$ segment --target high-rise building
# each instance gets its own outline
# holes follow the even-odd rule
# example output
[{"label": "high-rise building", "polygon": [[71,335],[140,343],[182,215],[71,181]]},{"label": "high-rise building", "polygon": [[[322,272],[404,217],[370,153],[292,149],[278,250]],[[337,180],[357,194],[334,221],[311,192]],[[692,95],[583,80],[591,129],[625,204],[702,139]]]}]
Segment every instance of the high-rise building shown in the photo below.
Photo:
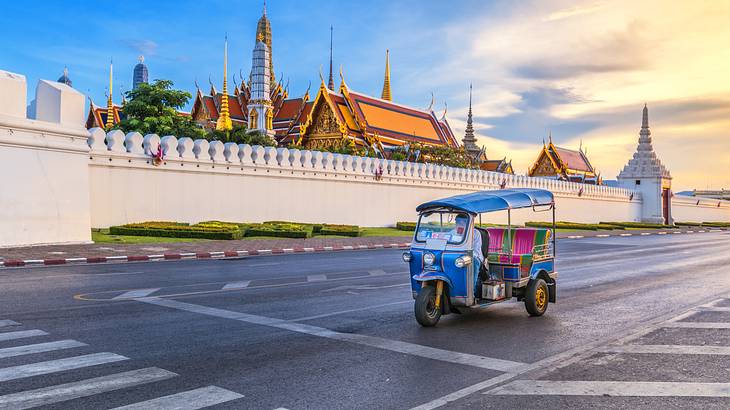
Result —
[{"label": "high-rise building", "polygon": [[148,83],[148,69],[144,62],[144,56],[140,55],[138,61],[139,61],[137,65],[135,65],[133,73],[133,88],[135,90],[140,83]]}]

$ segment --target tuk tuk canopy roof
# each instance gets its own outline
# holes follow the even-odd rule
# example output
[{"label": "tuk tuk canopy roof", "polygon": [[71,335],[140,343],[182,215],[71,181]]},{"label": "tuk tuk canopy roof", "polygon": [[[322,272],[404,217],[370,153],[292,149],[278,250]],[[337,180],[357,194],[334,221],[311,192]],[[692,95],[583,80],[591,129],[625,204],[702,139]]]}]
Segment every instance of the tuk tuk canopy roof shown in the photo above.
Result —
[{"label": "tuk tuk canopy roof", "polygon": [[534,206],[546,205],[550,205],[554,203],[553,194],[549,191],[540,189],[524,188],[515,188],[511,189],[507,189],[487,191],[481,191],[468,194],[454,196],[424,203],[415,209],[419,212],[431,209],[446,208],[464,211],[474,214],[511,209],[526,208]]}]

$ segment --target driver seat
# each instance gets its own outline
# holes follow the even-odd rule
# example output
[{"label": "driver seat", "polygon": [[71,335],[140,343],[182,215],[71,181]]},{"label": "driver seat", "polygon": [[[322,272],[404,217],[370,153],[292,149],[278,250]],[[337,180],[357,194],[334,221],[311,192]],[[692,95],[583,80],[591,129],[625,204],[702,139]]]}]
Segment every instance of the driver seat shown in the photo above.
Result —
[{"label": "driver seat", "polygon": [[482,245],[481,250],[483,259],[478,276],[481,281],[485,281],[489,278],[488,269],[488,263],[487,259],[489,251],[489,234],[487,230],[483,228],[476,227],[477,232],[481,235]]}]

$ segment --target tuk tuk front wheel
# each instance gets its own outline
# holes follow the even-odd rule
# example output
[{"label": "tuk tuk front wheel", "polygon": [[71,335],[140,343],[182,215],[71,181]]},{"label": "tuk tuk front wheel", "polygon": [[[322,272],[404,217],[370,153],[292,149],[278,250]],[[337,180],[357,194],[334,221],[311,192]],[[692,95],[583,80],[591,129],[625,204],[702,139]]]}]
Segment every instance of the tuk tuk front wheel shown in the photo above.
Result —
[{"label": "tuk tuk front wheel", "polygon": [[530,316],[540,316],[544,314],[547,309],[549,295],[548,291],[548,287],[546,283],[543,279],[535,279],[528,285],[525,297],[525,306]]},{"label": "tuk tuk front wheel", "polygon": [[419,324],[425,327],[431,327],[437,324],[441,316],[441,309],[436,306],[436,288],[433,286],[427,286],[424,284],[418,294],[415,301],[414,307],[415,317]]}]

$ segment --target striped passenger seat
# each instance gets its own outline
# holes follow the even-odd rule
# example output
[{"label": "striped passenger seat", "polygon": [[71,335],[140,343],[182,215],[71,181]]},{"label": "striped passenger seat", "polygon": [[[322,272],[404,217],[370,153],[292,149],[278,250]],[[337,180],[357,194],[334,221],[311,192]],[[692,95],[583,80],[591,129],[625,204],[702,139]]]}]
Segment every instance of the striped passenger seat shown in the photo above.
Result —
[{"label": "striped passenger seat", "polygon": [[[550,229],[534,228],[520,228],[512,229],[508,234],[508,230],[504,228],[488,228],[490,239],[490,243],[488,261],[494,263],[501,263],[518,264],[523,268],[529,269],[534,258],[533,251],[535,247],[548,243],[551,233]],[[508,243],[511,235],[512,242]],[[510,257],[510,248],[513,254]]]}]

